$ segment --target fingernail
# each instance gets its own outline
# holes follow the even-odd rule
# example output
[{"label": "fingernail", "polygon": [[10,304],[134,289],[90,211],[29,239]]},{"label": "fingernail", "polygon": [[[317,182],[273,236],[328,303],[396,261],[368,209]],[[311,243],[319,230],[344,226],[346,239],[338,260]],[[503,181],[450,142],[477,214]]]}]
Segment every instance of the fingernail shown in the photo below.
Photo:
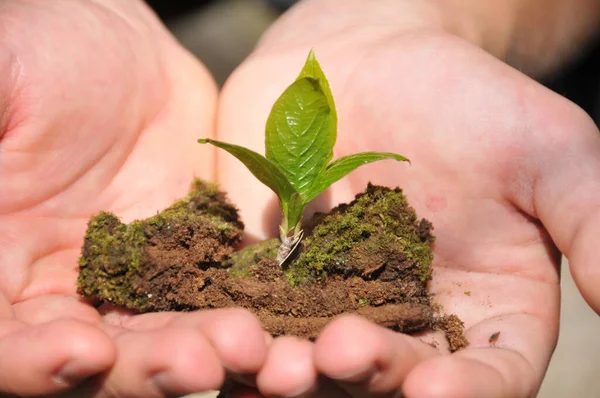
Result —
[{"label": "fingernail", "polygon": [[91,376],[97,372],[96,367],[88,363],[81,361],[74,360],[69,362],[65,365],[55,374],[54,379],[57,383],[65,385],[72,386],[81,383],[85,379]]}]

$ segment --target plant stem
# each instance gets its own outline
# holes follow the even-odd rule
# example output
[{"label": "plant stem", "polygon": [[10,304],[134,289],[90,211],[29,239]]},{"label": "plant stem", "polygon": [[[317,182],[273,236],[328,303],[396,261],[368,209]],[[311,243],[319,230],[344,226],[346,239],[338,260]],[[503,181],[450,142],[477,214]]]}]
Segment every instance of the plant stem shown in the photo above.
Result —
[{"label": "plant stem", "polygon": [[299,223],[294,229],[294,233],[291,237],[288,233],[283,233],[284,229],[280,229],[280,236],[281,244],[278,249],[276,260],[282,268],[287,259],[291,256],[299,244],[303,236],[303,230],[300,229]]}]

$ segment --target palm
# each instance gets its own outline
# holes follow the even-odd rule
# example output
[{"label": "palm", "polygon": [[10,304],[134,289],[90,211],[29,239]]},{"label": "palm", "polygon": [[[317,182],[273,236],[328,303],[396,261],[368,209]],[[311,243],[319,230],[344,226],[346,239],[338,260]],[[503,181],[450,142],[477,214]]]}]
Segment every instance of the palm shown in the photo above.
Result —
[{"label": "palm", "polygon": [[[104,333],[85,325],[102,321],[96,310],[76,298],[77,259],[87,218],[101,209],[112,211],[128,220],[153,214],[185,194],[194,175],[208,179],[212,177],[212,151],[193,144],[198,136],[211,135],[216,90],[208,73],[175,43],[143,3],[106,0],[96,2],[40,1],[35,2],[7,1],[0,6],[0,19],[6,29],[0,55],[0,70],[14,78],[1,90],[0,106],[8,111],[0,121],[0,180],[3,184],[0,199],[0,344],[5,359],[31,334],[44,336],[41,346],[27,345],[27,351],[40,371],[57,372],[71,357],[78,364],[67,375],[52,380],[46,373],[27,372],[33,379],[28,381],[16,362],[11,364],[0,361],[0,372],[10,379],[7,388],[25,388],[22,393],[38,393],[55,391],[109,366],[114,352],[104,334],[124,336],[115,345],[139,351],[128,339],[126,329],[155,329],[180,321],[156,322],[156,318],[143,317],[129,320],[130,327],[123,329],[103,326]],[[121,380],[124,367],[130,377],[134,356],[121,352],[107,384],[116,395],[139,389],[142,397],[156,394],[130,380]],[[198,384],[179,381],[177,387],[167,386],[163,390],[181,394],[197,390]],[[173,341],[167,334],[155,339],[171,345],[168,351],[173,352]],[[195,342],[186,348],[193,354],[199,343]],[[0,376],[0,391],[6,392],[4,379]],[[218,386],[218,377],[212,379],[208,388]]]},{"label": "palm", "polygon": [[[185,193],[193,175],[211,176],[210,153],[190,144],[199,133],[210,134],[214,91],[209,77],[168,40],[161,27],[146,10],[133,3],[124,9],[113,10],[108,3],[100,14],[92,13],[88,6],[71,7],[72,17],[66,21],[59,12],[68,2],[54,4],[43,14],[38,7],[14,2],[4,6],[11,13],[28,15],[21,26],[17,23],[7,24],[16,37],[20,31],[27,30],[32,42],[46,41],[47,46],[31,46],[24,38],[16,42],[8,55],[15,62],[4,67],[15,72],[11,95],[8,99],[9,113],[5,116],[6,130],[2,143],[0,178],[3,182],[3,194],[0,200],[3,222],[3,239],[17,246],[8,248],[19,278],[3,288],[12,302],[27,300],[48,292],[72,294],[77,254],[87,217],[101,209],[113,211],[127,219],[152,214]],[[94,31],[101,24],[110,27],[115,37],[106,37]],[[182,79],[186,79],[190,92],[182,92]],[[38,24],[37,29],[29,30],[28,25],[33,18]],[[122,40],[133,42],[130,48],[119,45]],[[136,20],[136,13],[147,13],[141,21]],[[148,40],[144,35],[155,36],[159,41]]]},{"label": "palm", "polygon": [[[390,186],[402,186],[418,214],[434,222],[436,236],[434,274],[431,291],[448,312],[455,313],[464,321],[471,348],[457,355],[493,365],[496,378],[522,377],[528,382],[519,384],[517,396],[532,394],[541,378],[557,337],[559,290],[558,266],[559,254],[537,217],[532,193],[536,170],[532,166],[546,159],[544,140],[538,133],[548,131],[554,111],[562,109],[566,118],[573,113],[568,104],[537,84],[490,57],[455,39],[433,35],[399,36],[377,46],[370,43],[362,46],[346,36],[347,46],[333,38],[315,49],[332,84],[339,117],[337,156],[369,150],[393,151],[411,158],[412,166],[384,162],[364,167],[330,189],[328,206],[344,200],[363,189],[369,181]],[[310,38],[284,49],[279,46],[276,26],[255,55],[239,70],[226,87],[222,101],[219,138],[231,142],[240,142],[261,151],[262,126],[274,98],[295,75],[293,65],[300,66]],[[269,230],[258,210],[274,205],[266,189],[257,188],[250,178],[244,185],[239,182],[247,172],[232,158],[224,154],[219,160],[220,180],[242,208],[242,214],[256,234],[263,235]],[[258,91],[265,94],[263,103],[252,98],[253,110],[244,113],[245,101]],[[496,346],[507,350],[481,349],[490,346],[489,338],[497,332],[501,332]],[[451,377],[457,377],[457,370],[444,375],[442,383],[453,384]],[[267,393],[284,393],[267,387]],[[331,351],[343,355],[342,347]],[[420,373],[422,383],[428,375]],[[239,115],[236,119],[230,116],[234,111]]]},{"label": "palm", "polygon": [[[466,323],[469,338],[475,347],[489,345],[488,338],[497,331],[502,331],[502,342],[515,349],[526,350],[529,338],[551,347],[556,337],[559,291],[557,266],[559,257],[546,232],[535,218],[533,208],[523,206],[530,177],[523,168],[523,160],[541,155],[532,152],[531,125],[527,108],[536,104],[523,104],[518,90],[532,90],[545,94],[544,89],[513,72],[490,57],[472,53],[460,42],[432,37],[417,39],[428,51],[419,51],[409,39],[384,50],[370,53],[368,59],[356,65],[356,71],[347,82],[339,103],[346,121],[341,127],[340,151],[354,153],[366,148],[378,150],[394,149],[413,160],[410,168],[382,163],[362,170],[348,177],[349,190],[358,191],[370,180],[387,185],[403,187],[419,214],[433,221],[437,238],[435,249],[435,276],[430,290],[448,311],[457,313]],[[434,65],[441,62],[452,67],[415,68],[415,65]],[[478,57],[468,63],[463,60],[468,57]],[[373,84],[374,75],[381,84]]]}]

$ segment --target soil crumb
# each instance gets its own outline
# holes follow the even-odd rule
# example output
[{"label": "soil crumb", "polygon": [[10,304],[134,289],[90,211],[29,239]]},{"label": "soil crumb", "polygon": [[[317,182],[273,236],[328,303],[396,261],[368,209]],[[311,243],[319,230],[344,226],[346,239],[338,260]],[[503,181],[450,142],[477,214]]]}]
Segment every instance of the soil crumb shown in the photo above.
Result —
[{"label": "soil crumb", "polygon": [[445,335],[448,341],[450,352],[455,352],[467,347],[469,343],[464,334],[464,324],[457,316],[452,314],[452,315],[443,316],[437,319],[434,323],[434,329],[442,331]]},{"label": "soil crumb", "polygon": [[462,322],[454,315],[439,318],[427,292],[427,284],[431,277],[432,245],[434,241],[431,222],[418,218],[399,188],[392,189],[370,185],[350,203],[341,205],[326,214],[317,214],[305,224],[305,237],[293,260],[283,269],[274,261],[279,241],[270,239],[234,252],[243,235],[243,226],[236,209],[215,186],[198,180],[193,183],[189,196],[151,218],[124,224],[113,214],[103,212],[90,219],[79,263],[78,291],[83,296],[98,303],[110,303],[139,313],[159,311],[191,311],[201,309],[244,307],[255,313],[267,331],[274,335],[292,335],[313,340],[335,316],[352,313],[399,332],[412,333],[434,328],[445,331],[453,351],[465,346]]}]

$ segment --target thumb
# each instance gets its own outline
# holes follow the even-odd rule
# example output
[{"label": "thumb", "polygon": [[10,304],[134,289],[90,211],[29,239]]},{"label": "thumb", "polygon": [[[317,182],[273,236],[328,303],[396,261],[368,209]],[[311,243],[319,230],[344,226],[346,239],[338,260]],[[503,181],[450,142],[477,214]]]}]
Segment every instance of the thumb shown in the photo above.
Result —
[{"label": "thumb", "polygon": [[553,125],[541,139],[545,141],[537,151],[545,158],[538,165],[537,175],[533,185],[533,205],[536,214],[548,231],[554,242],[569,261],[573,277],[584,299],[600,315],[600,236],[600,136],[594,122],[579,109],[570,103],[569,109],[562,109],[550,118],[561,118],[556,124],[549,121],[548,125]]}]

